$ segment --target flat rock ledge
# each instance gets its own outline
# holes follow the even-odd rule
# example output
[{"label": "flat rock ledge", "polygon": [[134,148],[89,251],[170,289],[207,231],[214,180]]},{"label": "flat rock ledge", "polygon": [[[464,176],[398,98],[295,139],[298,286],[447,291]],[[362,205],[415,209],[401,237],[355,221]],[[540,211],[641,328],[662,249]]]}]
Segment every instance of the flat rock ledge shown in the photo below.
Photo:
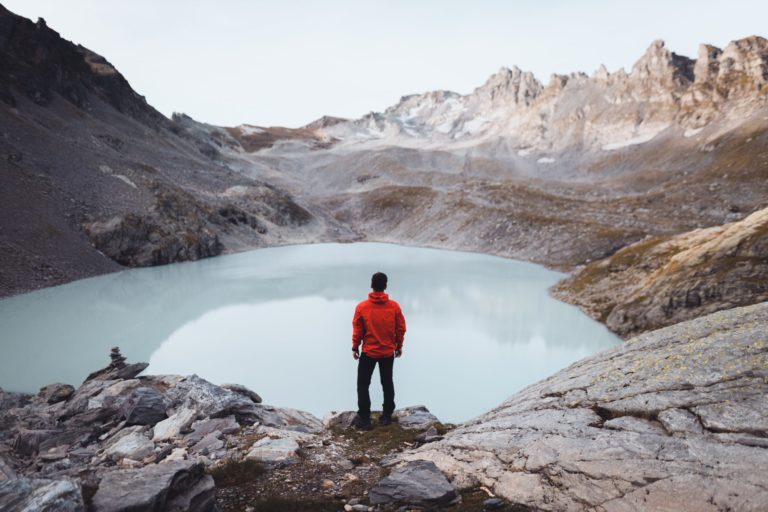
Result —
[{"label": "flat rock ledge", "polygon": [[627,511],[631,510],[768,511],[768,306],[768,302],[756,305],[724,311],[642,335],[610,350],[588,357],[516,394],[495,409],[447,433],[443,439],[396,455],[385,463],[397,467],[410,461],[433,461],[457,489],[483,486],[517,506],[540,510],[572,510]]}]

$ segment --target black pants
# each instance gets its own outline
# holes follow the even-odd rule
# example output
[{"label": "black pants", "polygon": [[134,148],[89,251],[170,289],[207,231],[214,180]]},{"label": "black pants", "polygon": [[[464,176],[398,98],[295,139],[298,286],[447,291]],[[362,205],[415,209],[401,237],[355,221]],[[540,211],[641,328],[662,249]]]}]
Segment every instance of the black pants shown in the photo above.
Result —
[{"label": "black pants", "polygon": [[384,395],[383,412],[384,415],[391,416],[395,408],[394,397],[393,370],[394,356],[383,358],[372,358],[361,353],[358,363],[357,383],[358,405],[358,413],[361,418],[370,418],[370,410],[371,404],[369,392],[369,388],[373,372],[377,362],[379,366],[379,374]]}]

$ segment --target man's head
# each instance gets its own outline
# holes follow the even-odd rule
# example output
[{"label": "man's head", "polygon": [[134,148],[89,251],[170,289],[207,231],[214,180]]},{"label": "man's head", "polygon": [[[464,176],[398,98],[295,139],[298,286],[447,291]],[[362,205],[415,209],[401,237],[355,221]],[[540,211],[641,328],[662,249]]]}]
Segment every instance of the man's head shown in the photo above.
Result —
[{"label": "man's head", "polygon": [[383,292],[387,287],[387,283],[388,279],[385,273],[380,272],[376,272],[378,273],[373,274],[371,281],[371,288],[376,292]]}]

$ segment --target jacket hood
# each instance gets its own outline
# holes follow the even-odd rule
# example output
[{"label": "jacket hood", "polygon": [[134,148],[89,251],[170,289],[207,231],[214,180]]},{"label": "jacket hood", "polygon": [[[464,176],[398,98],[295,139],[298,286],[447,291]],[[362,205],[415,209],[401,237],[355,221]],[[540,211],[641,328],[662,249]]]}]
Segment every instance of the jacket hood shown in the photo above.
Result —
[{"label": "jacket hood", "polygon": [[387,293],[381,292],[370,292],[368,295],[369,300],[374,303],[379,304],[383,304],[388,302],[389,298]]}]

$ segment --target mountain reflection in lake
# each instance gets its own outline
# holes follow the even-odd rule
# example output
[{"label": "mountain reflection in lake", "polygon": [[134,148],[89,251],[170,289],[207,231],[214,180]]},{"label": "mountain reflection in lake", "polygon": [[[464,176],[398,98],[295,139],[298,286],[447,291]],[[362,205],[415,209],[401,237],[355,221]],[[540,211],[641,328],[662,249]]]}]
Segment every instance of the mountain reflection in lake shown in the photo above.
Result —
[{"label": "mountain reflection in lake", "polygon": [[[494,407],[516,391],[547,376],[581,358],[618,343],[619,339],[574,307],[552,299],[546,290],[564,275],[533,264],[477,254],[367,243],[306,245],[264,249],[188,263],[134,270],[92,278],[0,301],[0,386],[7,390],[33,391],[54,380],[78,385],[87,373],[106,364],[110,347],[119,345],[130,361],[149,361],[149,373],[197,374],[217,384],[229,382],[242,383],[261,394],[266,403],[306,410],[320,416],[330,410],[356,409],[355,381],[356,363],[351,356],[351,320],[355,304],[367,297],[371,273],[381,270],[389,275],[389,294],[402,305],[408,326],[403,357],[394,364],[397,406],[424,404],[445,422],[463,421]],[[383,401],[376,374],[371,387],[374,408]]]}]

